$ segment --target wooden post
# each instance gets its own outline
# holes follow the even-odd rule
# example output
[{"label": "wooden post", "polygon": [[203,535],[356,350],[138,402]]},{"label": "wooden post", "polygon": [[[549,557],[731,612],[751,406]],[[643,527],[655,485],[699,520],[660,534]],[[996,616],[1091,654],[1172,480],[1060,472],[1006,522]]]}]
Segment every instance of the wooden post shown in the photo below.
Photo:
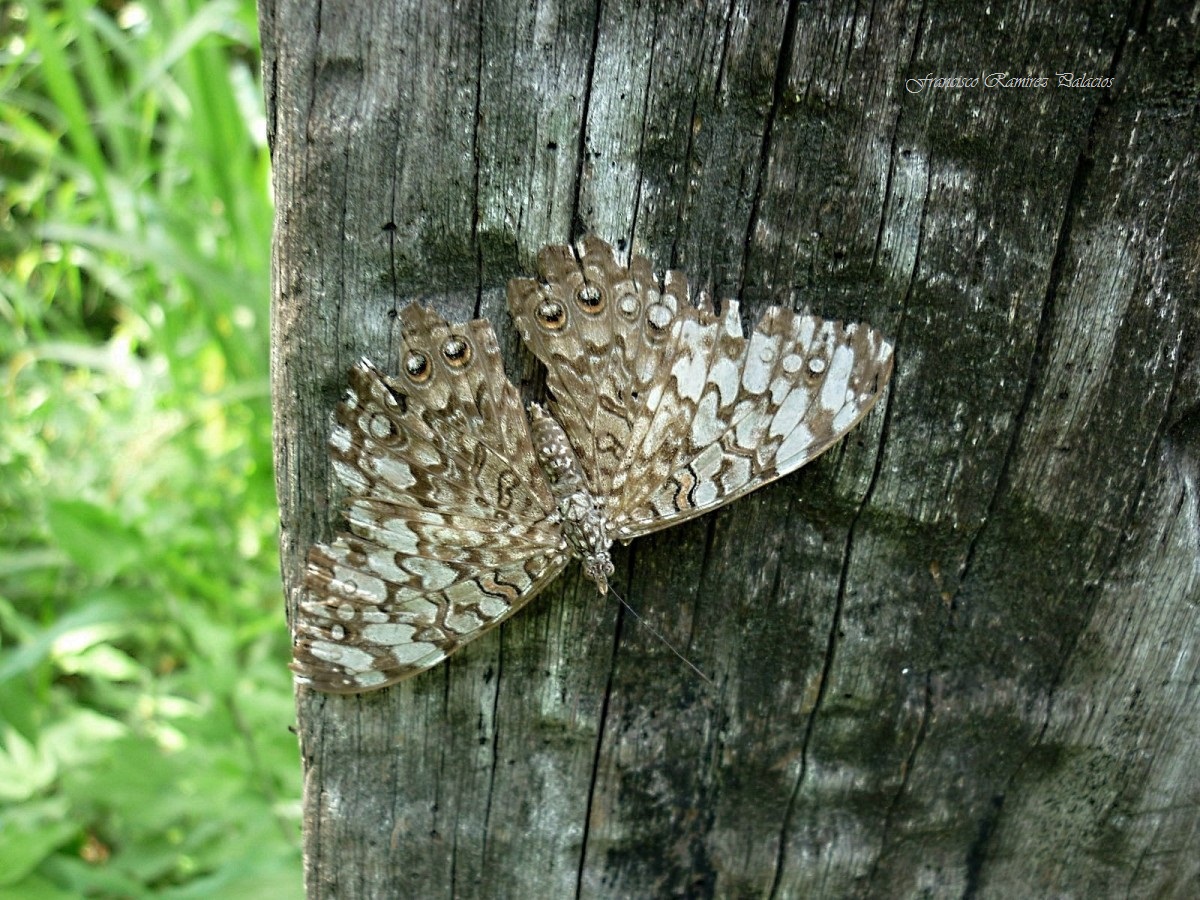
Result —
[{"label": "wooden post", "polygon": [[307,547],[337,529],[325,441],[347,368],[365,354],[395,372],[396,309],[418,297],[452,318],[488,317],[498,329],[514,377],[536,392],[538,377],[502,309],[505,281],[532,272],[536,248],[593,231],[743,301],[748,319],[772,301],[878,326],[898,343],[891,394],[839,448],[804,470],[706,517],[617,550],[615,583],[641,615],[717,682],[710,688],[574,568],[526,610],[428,674],[366,696],[298,695],[310,897],[500,897],[1193,896],[1200,891],[1200,677],[1197,486],[1200,470],[1197,268],[1197,129],[1190,8],[1038,5],[1007,9],[902,4],[660,4],[260,0],[276,202],[273,369],[284,582],[293,603]]}]

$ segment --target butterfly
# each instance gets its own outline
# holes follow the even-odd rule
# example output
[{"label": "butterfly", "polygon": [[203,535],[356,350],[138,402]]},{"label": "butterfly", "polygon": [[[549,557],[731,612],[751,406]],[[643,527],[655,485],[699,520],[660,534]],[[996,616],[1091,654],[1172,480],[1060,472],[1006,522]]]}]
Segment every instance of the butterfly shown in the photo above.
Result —
[{"label": "butterfly", "polygon": [[389,377],[365,359],[349,371],[349,390],[329,442],[333,472],[345,490],[347,530],[310,550],[295,622],[293,670],[298,683],[326,692],[353,693],[381,688],[428,669],[519,610],[576,558],[602,595],[613,572],[610,547],[709,512],[794,470],[828,449],[873,407],[891,375],[893,347],[877,330],[769,306],[746,338],[736,300],[716,311],[703,293],[694,304],[684,274],[672,270],[659,282],[646,258],[634,254],[626,265],[603,239],[590,235],[572,246],[548,245],[538,254],[539,279],[513,278],[506,293],[510,312],[525,344],[546,368],[550,403],[523,409],[518,390],[506,376],[495,333],[484,319],[454,325],[414,302],[401,311],[400,373]]}]

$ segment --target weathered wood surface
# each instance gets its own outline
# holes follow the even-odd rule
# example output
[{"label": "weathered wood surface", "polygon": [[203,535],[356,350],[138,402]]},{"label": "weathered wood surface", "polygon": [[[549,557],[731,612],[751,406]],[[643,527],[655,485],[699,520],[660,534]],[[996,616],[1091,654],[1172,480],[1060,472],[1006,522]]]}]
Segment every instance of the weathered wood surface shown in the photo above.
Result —
[{"label": "weathered wood surface", "polygon": [[[823,315],[869,321],[897,339],[897,369],[888,398],[840,447],[810,467],[715,514],[617,550],[618,583],[634,606],[717,682],[710,689],[574,569],[524,612],[438,668],[394,689],[361,697],[298,696],[311,897],[1192,896],[1200,895],[1200,591],[1198,587],[1200,440],[1195,9],[1187,5],[689,4],[318,2],[261,0],[276,196],[274,389],[284,584],[295,590],[307,546],[336,528],[324,442],[346,368],[364,353],[395,369],[395,308],[420,296],[451,317],[487,316],[499,329],[513,376],[536,388],[536,375],[503,311],[504,282],[531,271],[535,249],[592,230],[743,299],[751,316],[769,302],[790,302]],[[1047,87],[905,89],[908,78],[996,73],[1049,77]],[[1058,88],[1059,71],[1114,78],[1111,88]]]}]

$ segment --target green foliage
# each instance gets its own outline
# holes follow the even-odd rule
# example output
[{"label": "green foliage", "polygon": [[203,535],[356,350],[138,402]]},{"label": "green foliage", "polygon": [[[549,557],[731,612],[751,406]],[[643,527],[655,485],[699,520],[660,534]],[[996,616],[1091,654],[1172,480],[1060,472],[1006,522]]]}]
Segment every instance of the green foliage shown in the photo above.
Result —
[{"label": "green foliage", "polygon": [[277,557],[277,523],[271,467],[267,321],[271,214],[253,2],[164,0],[154,3],[27,0],[0,4],[0,545],[0,897],[299,897],[298,772]]}]

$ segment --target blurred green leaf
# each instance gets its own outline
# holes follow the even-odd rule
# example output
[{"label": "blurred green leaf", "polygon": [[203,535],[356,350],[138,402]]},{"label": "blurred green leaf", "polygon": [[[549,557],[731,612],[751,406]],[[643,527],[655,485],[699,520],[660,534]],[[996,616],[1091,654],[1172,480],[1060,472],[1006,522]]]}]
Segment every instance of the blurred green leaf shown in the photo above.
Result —
[{"label": "blurred green leaf", "polygon": [[25,878],[19,883],[5,885],[4,900],[77,900],[78,894],[74,892],[60,889],[46,878],[38,875],[32,875]]},{"label": "blurred green leaf", "polygon": [[127,736],[129,730],[127,726],[109,717],[84,708],[78,708],[67,713],[62,719],[44,729],[41,745],[58,761],[60,768],[87,765],[109,753],[113,743]]},{"label": "blurred green leaf", "polygon": [[54,759],[40,748],[36,747],[13,728],[6,728],[3,734],[3,742],[0,746],[0,800],[14,801],[27,800],[48,786],[57,775],[58,768]]},{"label": "blurred green leaf", "polygon": [[98,625],[120,621],[125,614],[117,603],[101,600],[86,605],[64,615],[47,628],[30,637],[15,650],[0,656],[0,684],[18,675],[28,672],[49,656],[56,641]]},{"label": "blurred green leaf", "polygon": [[82,570],[96,575],[106,581],[121,571],[137,562],[144,550],[144,541],[135,531],[125,526],[113,512],[86,501],[74,500],[53,500],[48,504],[47,519],[55,542]]},{"label": "blurred green leaf", "polygon": [[36,868],[45,858],[71,839],[79,830],[78,826],[64,820],[65,804],[60,800],[31,803],[5,809],[0,815],[0,888],[17,883]]},{"label": "blurred green leaf", "polygon": [[137,678],[143,670],[136,660],[128,654],[112,646],[101,644],[59,658],[59,666],[62,671],[72,674],[87,675],[109,681],[131,681]]}]

